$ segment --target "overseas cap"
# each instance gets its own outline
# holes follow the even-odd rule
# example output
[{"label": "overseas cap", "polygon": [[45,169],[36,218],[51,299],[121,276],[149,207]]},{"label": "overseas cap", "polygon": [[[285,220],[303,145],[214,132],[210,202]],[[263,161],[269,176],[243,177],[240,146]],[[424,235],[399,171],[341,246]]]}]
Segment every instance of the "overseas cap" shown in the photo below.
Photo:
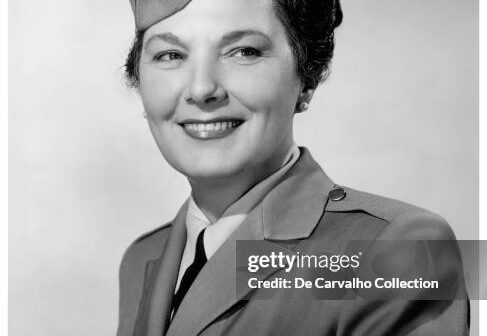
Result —
[{"label": "overseas cap", "polygon": [[184,8],[191,0],[129,0],[134,14],[136,29],[139,31],[144,30],[156,23],[170,16]]}]

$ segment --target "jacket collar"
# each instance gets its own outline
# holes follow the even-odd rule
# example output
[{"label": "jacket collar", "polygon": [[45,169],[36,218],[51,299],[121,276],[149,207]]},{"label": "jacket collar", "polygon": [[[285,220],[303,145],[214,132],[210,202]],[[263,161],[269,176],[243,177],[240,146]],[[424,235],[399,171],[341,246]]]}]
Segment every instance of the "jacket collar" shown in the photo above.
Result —
[{"label": "jacket collar", "polygon": [[272,190],[262,202],[263,208],[262,218],[263,226],[263,239],[272,240],[284,240],[301,239],[309,237],[322,216],[327,200],[330,191],[334,185],[330,178],[325,174],[306,148],[300,147],[301,153],[299,160],[295,164],[282,179],[280,183]]}]

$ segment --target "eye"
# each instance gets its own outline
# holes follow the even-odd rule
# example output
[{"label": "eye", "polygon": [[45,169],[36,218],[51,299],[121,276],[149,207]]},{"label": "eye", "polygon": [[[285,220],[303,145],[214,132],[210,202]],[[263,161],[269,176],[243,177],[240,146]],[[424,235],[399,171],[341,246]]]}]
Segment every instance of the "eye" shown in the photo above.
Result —
[{"label": "eye", "polygon": [[157,53],[153,58],[154,61],[159,62],[174,62],[178,61],[183,60],[185,59],[184,55],[179,52],[175,51],[167,51],[165,52]]},{"label": "eye", "polygon": [[252,60],[256,59],[262,55],[261,51],[252,47],[242,47],[244,48],[239,48],[232,53],[231,56],[243,59]]}]

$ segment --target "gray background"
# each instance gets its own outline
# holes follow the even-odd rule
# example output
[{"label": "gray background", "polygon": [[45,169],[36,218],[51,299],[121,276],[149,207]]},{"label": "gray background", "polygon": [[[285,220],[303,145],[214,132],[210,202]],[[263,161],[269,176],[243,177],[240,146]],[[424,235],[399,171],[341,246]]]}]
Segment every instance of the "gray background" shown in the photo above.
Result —
[{"label": "gray background", "polygon": [[[133,35],[133,24],[128,1],[70,0],[30,1],[9,1],[10,122],[9,157],[10,184],[9,281],[10,335],[112,335],[116,326],[118,265],[124,250],[136,236],[171,219],[189,192],[187,182],[164,162],[151,138],[136,94],[124,87],[122,66]],[[309,111],[296,117],[296,139],[298,144],[307,146],[326,171],[336,182],[350,187],[407,201],[441,214],[450,222],[459,239],[476,239],[478,235],[478,32],[478,3],[473,0],[345,0],[343,4],[345,21],[336,34],[337,44],[331,76],[316,94]]]}]

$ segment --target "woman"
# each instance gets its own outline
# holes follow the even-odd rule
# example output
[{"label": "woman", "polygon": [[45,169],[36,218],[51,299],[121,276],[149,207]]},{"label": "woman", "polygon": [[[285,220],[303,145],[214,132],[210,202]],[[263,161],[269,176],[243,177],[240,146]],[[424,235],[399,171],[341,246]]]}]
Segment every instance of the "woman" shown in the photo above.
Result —
[{"label": "woman", "polygon": [[[312,253],[326,247],[327,251],[344,254],[350,240],[397,239],[454,240],[454,236],[447,224],[438,216],[409,205],[337,186],[327,177],[305,148],[298,148],[293,141],[293,116],[306,110],[316,88],[326,76],[334,45],[333,31],[343,21],[339,0],[174,0],[131,0],[138,32],[126,66],[128,78],[141,96],[150,129],[162,154],[169,164],[188,178],[192,193],[173,221],[137,239],[126,252],[120,269],[120,320],[118,335],[365,335],[447,334],[463,335],[467,328],[467,301],[420,301],[390,300],[386,301],[312,300],[301,295],[275,295],[269,300],[257,300],[253,295],[260,290],[236,293],[236,240],[272,241],[287,248]],[[435,273],[440,277],[453,274],[450,266],[447,272]],[[453,277],[457,280],[462,269],[454,268]],[[263,278],[272,278],[277,274],[265,274]]]}]

